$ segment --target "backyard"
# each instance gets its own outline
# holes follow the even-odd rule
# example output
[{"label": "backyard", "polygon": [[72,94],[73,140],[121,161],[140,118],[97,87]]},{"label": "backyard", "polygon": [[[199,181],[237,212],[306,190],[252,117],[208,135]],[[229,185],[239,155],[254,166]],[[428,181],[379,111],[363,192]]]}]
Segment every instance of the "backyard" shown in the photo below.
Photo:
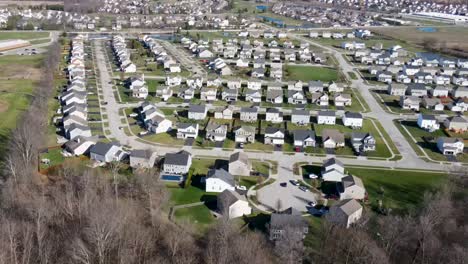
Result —
[{"label": "backyard", "polygon": [[305,66],[285,65],[285,81],[295,81],[300,80],[306,82],[316,80],[320,80],[324,82],[339,81],[339,75],[338,70],[331,68],[325,67]]}]

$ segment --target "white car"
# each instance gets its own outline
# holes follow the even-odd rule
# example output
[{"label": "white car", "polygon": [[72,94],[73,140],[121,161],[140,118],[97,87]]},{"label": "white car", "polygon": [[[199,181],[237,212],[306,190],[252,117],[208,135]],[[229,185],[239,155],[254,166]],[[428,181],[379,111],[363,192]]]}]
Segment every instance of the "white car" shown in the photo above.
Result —
[{"label": "white car", "polygon": [[238,185],[237,184],[236,189],[243,191],[246,191],[247,190],[246,186],[242,186]]},{"label": "white car", "polygon": [[312,173],[313,174],[309,174],[309,178],[312,179],[317,179],[318,177],[316,174]]}]

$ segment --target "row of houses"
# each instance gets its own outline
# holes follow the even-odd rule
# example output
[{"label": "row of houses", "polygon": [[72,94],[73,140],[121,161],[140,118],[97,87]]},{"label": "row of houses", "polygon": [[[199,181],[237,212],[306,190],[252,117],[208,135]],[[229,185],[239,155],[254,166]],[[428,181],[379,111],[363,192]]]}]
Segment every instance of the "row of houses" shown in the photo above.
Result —
[{"label": "row of houses", "polygon": [[120,69],[122,72],[131,73],[135,73],[136,71],[136,65],[131,61],[130,56],[130,52],[127,48],[127,45],[125,39],[122,35],[114,35],[112,38],[112,48],[114,53],[117,58],[119,63]]},{"label": "row of houses", "polygon": [[162,65],[165,71],[172,74],[181,72],[181,65],[170,55],[167,52],[156,40],[148,35],[143,35],[140,39],[144,44],[145,47],[149,49],[155,58],[157,64]]},{"label": "row of houses", "polygon": [[357,38],[364,39],[368,38],[372,36],[372,32],[366,29],[355,29],[354,31],[348,32],[337,32],[323,31],[319,33],[318,31],[313,31],[309,32],[308,36],[311,38],[318,38],[320,37],[326,39],[352,39]]}]

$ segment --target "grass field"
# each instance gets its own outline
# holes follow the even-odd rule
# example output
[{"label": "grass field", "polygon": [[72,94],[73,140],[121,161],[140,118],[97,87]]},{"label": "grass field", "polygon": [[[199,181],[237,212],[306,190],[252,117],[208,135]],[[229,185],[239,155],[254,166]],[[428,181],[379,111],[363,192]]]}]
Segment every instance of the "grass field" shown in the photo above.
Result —
[{"label": "grass field", "polygon": [[[377,208],[379,199],[383,201],[383,206],[391,209],[398,213],[403,213],[419,206],[423,199],[424,193],[428,191],[433,191],[446,181],[447,177],[444,173],[423,172],[415,171],[389,170],[385,170],[370,168],[346,168],[346,172],[361,178],[368,194],[371,208]],[[320,171],[320,166],[305,165],[302,171],[303,175],[312,173],[316,173]]]},{"label": "grass field", "polygon": [[320,80],[324,82],[338,81],[338,71],[335,69],[323,67],[302,66],[286,65],[285,68],[285,81],[294,80],[298,80],[305,81]]},{"label": "grass field", "polygon": [[4,145],[8,138],[11,130],[15,128],[17,120],[21,113],[27,109],[33,92],[34,83],[39,79],[40,73],[41,60],[43,59],[43,55],[27,56],[10,55],[12,56],[4,56],[0,57],[0,80],[1,84],[0,89],[0,157],[4,150]]},{"label": "grass field", "polygon": [[0,31],[0,41],[2,40],[15,39],[21,39],[26,40],[40,38],[44,38],[49,37],[49,33],[47,32],[14,32],[4,31]]}]

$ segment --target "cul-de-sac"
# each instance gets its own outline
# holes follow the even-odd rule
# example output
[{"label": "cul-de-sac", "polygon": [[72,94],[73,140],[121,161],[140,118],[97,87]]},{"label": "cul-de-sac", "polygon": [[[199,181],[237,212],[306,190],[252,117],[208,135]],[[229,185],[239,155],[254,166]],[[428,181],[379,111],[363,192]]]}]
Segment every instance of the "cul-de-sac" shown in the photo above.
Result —
[{"label": "cul-de-sac", "polygon": [[0,1],[0,263],[289,263],[368,263],[461,264],[467,261],[468,155],[468,9],[466,1],[344,0],[287,1],[275,0],[120,0]]}]

